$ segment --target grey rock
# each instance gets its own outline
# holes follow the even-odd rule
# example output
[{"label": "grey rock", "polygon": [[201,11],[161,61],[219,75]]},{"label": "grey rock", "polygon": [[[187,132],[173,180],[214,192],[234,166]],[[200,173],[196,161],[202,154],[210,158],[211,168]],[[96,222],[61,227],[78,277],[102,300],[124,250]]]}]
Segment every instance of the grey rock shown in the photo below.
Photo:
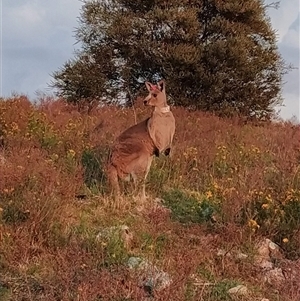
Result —
[{"label": "grey rock", "polygon": [[242,285],[238,285],[238,286],[232,288],[228,290],[228,293],[232,295],[237,295],[242,296],[247,295],[249,291],[248,290],[246,286]]},{"label": "grey rock", "polygon": [[276,260],[284,258],[281,252],[280,247],[269,239],[265,239],[261,241],[260,241],[258,245],[257,246],[257,254],[254,259],[254,261],[255,265],[265,270],[270,270],[274,268],[273,261]]},{"label": "grey rock", "polygon": [[139,257],[129,257],[127,264],[130,269],[136,269],[139,273],[140,280],[139,285],[143,287],[146,292],[150,295],[152,295],[154,290],[159,291],[169,286],[172,282],[171,278],[168,273],[164,272],[148,261]]},{"label": "grey rock", "polygon": [[127,231],[129,230],[129,227],[125,225],[121,225],[119,226],[114,226],[102,229],[98,234],[96,238],[99,239],[103,238],[107,238],[111,237],[111,236],[116,234],[120,234],[120,232]]},{"label": "grey rock", "polygon": [[266,272],[264,278],[265,281],[271,285],[276,287],[280,287],[285,281],[286,280],[282,270],[281,268],[274,268],[274,269],[267,271]]},{"label": "grey rock", "polygon": [[228,251],[222,249],[218,249],[217,256],[226,257],[224,256],[228,257],[231,257],[231,253]]},{"label": "grey rock", "polygon": [[248,255],[244,253],[240,252],[236,255],[237,260],[238,259],[243,260],[248,258]]},{"label": "grey rock", "polygon": [[130,248],[130,245],[133,238],[133,234],[130,231],[128,226],[126,225],[118,225],[120,226],[116,226],[108,227],[103,229],[97,234],[96,239],[96,240],[101,241],[107,241],[114,238],[118,238],[122,240],[124,244],[124,245],[127,249]]}]

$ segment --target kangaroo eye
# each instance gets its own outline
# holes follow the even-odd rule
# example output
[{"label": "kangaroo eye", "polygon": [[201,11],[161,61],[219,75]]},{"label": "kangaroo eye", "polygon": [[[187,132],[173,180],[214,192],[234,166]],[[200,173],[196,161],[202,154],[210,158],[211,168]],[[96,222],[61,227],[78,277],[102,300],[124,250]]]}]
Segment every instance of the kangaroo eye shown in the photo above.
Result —
[{"label": "kangaroo eye", "polygon": [[153,98],[154,96],[156,99],[157,95],[158,94],[153,94]]}]

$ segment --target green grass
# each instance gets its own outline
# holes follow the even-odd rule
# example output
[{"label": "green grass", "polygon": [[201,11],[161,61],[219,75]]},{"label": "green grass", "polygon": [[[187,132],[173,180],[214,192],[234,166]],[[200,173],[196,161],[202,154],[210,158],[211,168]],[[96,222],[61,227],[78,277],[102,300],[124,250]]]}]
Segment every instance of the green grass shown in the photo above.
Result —
[{"label": "green grass", "polygon": [[209,223],[213,222],[213,215],[218,213],[220,209],[217,203],[210,200],[203,196],[197,198],[193,196],[188,194],[182,190],[178,189],[175,189],[168,191],[163,194],[164,205],[171,209],[172,213],[172,217],[176,220],[182,223]]}]

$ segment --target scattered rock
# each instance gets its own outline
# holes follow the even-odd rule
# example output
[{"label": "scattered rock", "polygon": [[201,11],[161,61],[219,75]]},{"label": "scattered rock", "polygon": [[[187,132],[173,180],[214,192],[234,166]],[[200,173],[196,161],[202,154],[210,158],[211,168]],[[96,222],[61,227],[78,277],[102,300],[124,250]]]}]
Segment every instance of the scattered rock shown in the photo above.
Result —
[{"label": "scattered rock", "polygon": [[259,260],[261,261],[257,261],[254,263],[262,269],[267,271],[268,270],[274,269],[272,268],[274,267],[272,262],[268,260]]},{"label": "scattered rock", "polygon": [[[228,251],[222,249],[218,249],[217,254],[217,256],[228,257],[232,257],[232,253]],[[248,256],[248,255],[241,252],[237,253],[233,252],[235,253],[234,255],[236,259],[243,260],[249,257]]]},{"label": "scattered rock", "polygon": [[138,257],[130,257],[128,260],[127,264],[130,269],[137,268],[139,265],[140,267],[140,265],[143,260],[144,259],[142,259]]},{"label": "scattered rock", "polygon": [[264,298],[259,301],[271,301],[269,299],[265,298]]},{"label": "scattered rock", "polygon": [[158,198],[158,197],[154,199],[154,202],[158,204],[163,204],[164,202],[165,201],[161,198]]},{"label": "scattered rock", "polygon": [[271,285],[276,287],[280,287],[285,281],[286,280],[282,270],[281,268],[274,268],[274,269],[267,271],[266,271],[265,275],[264,280]]},{"label": "scattered rock", "polygon": [[265,239],[259,243],[257,249],[257,253],[259,253],[255,256],[254,261],[255,265],[265,270],[270,270],[274,267],[273,262],[276,260],[283,259],[283,256],[281,252],[280,247],[269,239]]},{"label": "scattered rock", "polygon": [[230,257],[231,257],[231,253],[228,251],[222,249],[218,249],[217,256],[221,256],[225,257],[223,256]]},{"label": "scattered rock", "polygon": [[243,296],[247,295],[249,291],[248,290],[246,286],[242,285],[238,285],[238,286],[232,288],[228,290],[228,293],[231,295],[236,295]]},{"label": "scattered rock", "polygon": [[249,258],[248,257],[248,255],[244,253],[240,252],[236,255],[236,257],[237,259],[242,260]]},{"label": "scattered rock", "polygon": [[279,265],[281,266],[288,260],[285,260],[282,252],[279,246],[273,242],[269,239],[265,239],[258,244],[257,255],[254,259],[254,264],[259,267],[263,270],[263,277],[264,281],[276,288],[280,288],[284,283],[286,281],[285,272],[283,272],[283,269],[278,267]]},{"label": "scattered rock", "polygon": [[130,248],[131,243],[133,238],[133,234],[129,231],[129,227],[126,225],[121,225],[117,226],[114,226],[102,229],[98,234],[96,237],[96,240],[100,241],[105,240],[103,241],[111,239],[114,237],[118,237],[123,240],[124,244],[124,245],[127,249]]},{"label": "scattered rock", "polygon": [[284,256],[282,252],[280,246],[275,243],[268,239],[267,239],[269,243],[268,247],[269,245],[270,256],[272,260],[281,260],[285,257]]},{"label": "scattered rock", "polygon": [[148,295],[153,295],[154,290],[159,291],[169,286],[172,282],[171,278],[168,273],[161,270],[151,263],[141,258],[137,257],[130,257],[127,264],[130,269],[135,269],[139,271],[140,280],[139,285],[144,288]]},{"label": "scattered rock", "polygon": [[120,225],[118,226],[114,226],[105,228],[100,231],[97,236],[97,239],[100,239],[104,237],[104,238],[108,238],[115,234],[119,234],[121,232],[125,231],[129,231],[129,227],[126,225]]}]

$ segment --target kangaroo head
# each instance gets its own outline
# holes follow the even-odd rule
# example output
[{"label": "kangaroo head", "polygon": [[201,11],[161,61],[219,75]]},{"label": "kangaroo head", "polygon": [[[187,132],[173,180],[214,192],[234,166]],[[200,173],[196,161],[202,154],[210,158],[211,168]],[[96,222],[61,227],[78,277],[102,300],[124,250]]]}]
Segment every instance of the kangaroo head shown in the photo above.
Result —
[{"label": "kangaroo head", "polygon": [[149,92],[148,96],[144,99],[144,105],[158,107],[158,108],[162,108],[167,106],[167,102],[165,88],[165,82],[162,80],[161,79],[156,85],[149,82],[145,82],[146,87]]}]

